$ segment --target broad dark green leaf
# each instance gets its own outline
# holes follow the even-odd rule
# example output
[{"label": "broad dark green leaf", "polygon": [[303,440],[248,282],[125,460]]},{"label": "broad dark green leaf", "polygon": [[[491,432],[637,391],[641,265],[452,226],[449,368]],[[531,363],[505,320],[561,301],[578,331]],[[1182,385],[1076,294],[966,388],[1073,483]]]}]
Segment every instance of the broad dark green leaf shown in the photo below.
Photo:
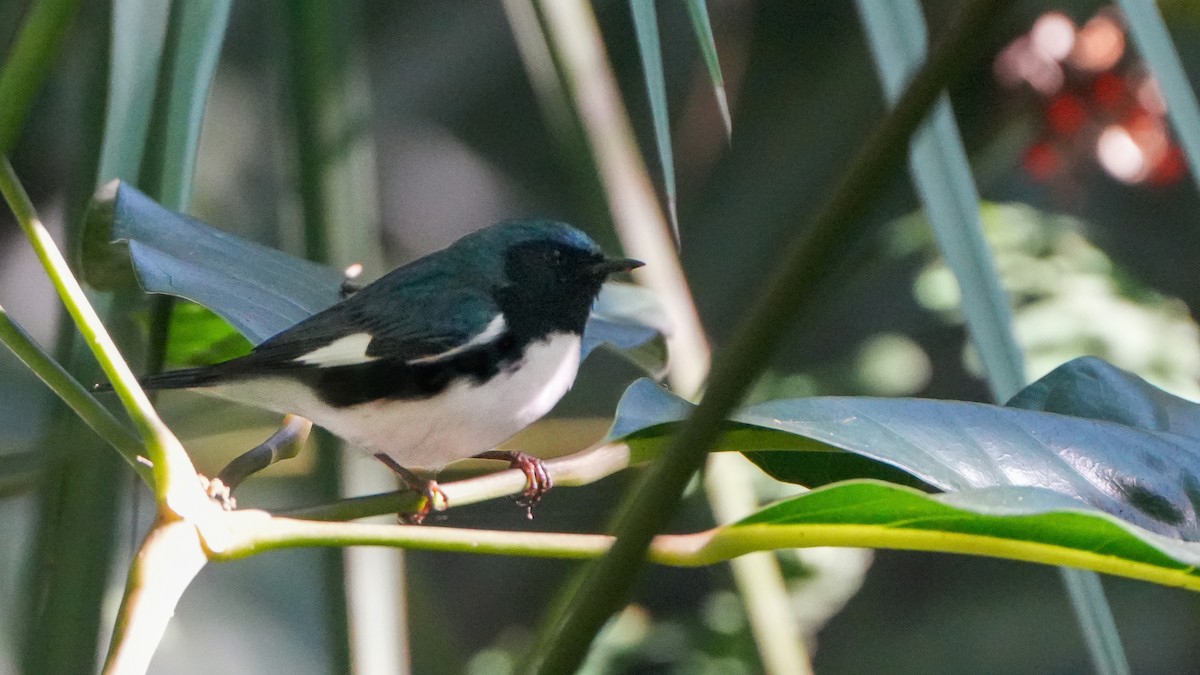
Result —
[{"label": "broad dark green leaf", "polygon": [[[892,479],[881,472],[896,469],[938,490],[953,491],[1002,486],[1046,487],[1075,500],[1079,508],[1097,509],[1148,530],[1184,540],[1200,540],[1200,441],[1193,437],[1084,418],[976,403],[911,399],[816,397],[803,399],[772,401],[746,407],[734,416],[721,448],[733,450],[776,450],[781,452],[749,454],[778,479],[814,486],[859,470],[861,477]],[[630,387],[622,401],[610,436],[629,437],[639,453],[652,454],[671,435],[673,425],[690,413],[691,405],[650,382],[641,380]],[[839,453],[849,453],[868,462],[856,466]]]},{"label": "broad dark green leaf", "polygon": [[1008,406],[1112,422],[1149,431],[1162,431],[1200,439],[1200,406],[1156,387],[1142,378],[1095,357],[1080,357],[1064,364],[1024,389],[1007,402]]},{"label": "broad dark green leaf", "polygon": [[[334,270],[246,240],[165,208],[128,184],[113,182],[103,188],[97,195],[88,219],[85,256],[86,281],[100,289],[126,287],[135,282],[146,291],[185,298],[213,311],[255,344],[340,300],[343,275]],[[623,284],[607,285],[588,324],[584,347],[585,354],[601,344],[609,344],[652,373],[661,372],[665,364],[665,316],[648,291]]]},{"label": "broad dark green leaf", "polygon": [[[111,183],[99,192],[86,228],[85,271],[87,281],[101,290],[128,285],[131,271],[139,285],[148,292],[182,297],[215,311],[255,344],[338,301],[343,277],[338,272],[221,231],[185,215],[166,209],[133,187],[123,183]],[[121,255],[108,246],[113,241],[127,249],[127,255]]]}]

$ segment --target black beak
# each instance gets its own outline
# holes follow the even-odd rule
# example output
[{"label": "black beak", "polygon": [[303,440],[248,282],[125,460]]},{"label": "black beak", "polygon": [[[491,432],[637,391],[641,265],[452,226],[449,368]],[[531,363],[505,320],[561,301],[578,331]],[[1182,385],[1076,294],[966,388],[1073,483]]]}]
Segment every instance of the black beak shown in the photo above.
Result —
[{"label": "black beak", "polygon": [[596,263],[590,267],[590,271],[595,275],[599,277],[604,278],[616,273],[630,271],[646,264],[638,260],[623,258],[606,258]]}]

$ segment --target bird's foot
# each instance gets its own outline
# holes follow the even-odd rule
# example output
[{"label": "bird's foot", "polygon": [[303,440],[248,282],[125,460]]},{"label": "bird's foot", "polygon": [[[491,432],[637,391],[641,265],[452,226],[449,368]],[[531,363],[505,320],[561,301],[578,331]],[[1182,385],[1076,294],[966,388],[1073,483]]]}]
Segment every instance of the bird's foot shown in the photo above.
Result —
[{"label": "bird's foot", "polygon": [[231,511],[236,509],[236,501],[232,494],[232,488],[224,483],[219,477],[210,479],[200,473],[196,475],[201,484],[202,489],[211,500],[215,502],[225,511]]},{"label": "bird's foot", "polygon": [[551,489],[553,485],[552,479],[543,461],[538,458],[519,451],[507,451],[495,450],[474,455],[476,458],[506,461],[510,462],[510,468],[519,469],[524,473],[527,481],[526,488],[521,496],[517,498],[517,503],[526,509],[527,518],[533,520],[533,507],[539,502],[543,495]]},{"label": "bird's foot", "polygon": [[448,504],[448,499],[445,493],[435,480],[417,478],[418,484],[409,483],[409,487],[422,495],[418,510],[410,513],[399,513],[398,518],[402,524],[420,525],[431,512],[444,510]]},{"label": "bird's foot", "polygon": [[448,497],[435,480],[421,477],[400,465],[393,459],[384,453],[374,455],[402,479],[408,488],[423,495],[417,512],[397,514],[401,523],[416,525],[422,524],[426,517],[435,510],[445,510],[448,506]]}]

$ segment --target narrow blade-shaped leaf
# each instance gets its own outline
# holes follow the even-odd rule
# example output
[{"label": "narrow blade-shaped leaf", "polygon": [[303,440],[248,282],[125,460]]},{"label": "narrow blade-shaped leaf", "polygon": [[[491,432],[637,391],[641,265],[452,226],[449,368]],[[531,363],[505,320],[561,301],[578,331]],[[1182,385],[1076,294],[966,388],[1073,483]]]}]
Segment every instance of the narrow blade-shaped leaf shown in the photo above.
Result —
[{"label": "narrow blade-shaped leaf", "polygon": [[[909,156],[910,171],[940,248],[962,291],[962,309],[972,339],[980,355],[996,400],[1006,400],[1025,385],[1023,356],[1013,334],[1010,301],[998,278],[995,261],[983,234],[978,193],[947,95],[943,93],[930,112],[930,117],[912,139]],[[919,3],[914,0],[859,0],[858,6],[886,96],[894,105],[909,78],[925,59],[927,34]]]},{"label": "narrow blade-shaped leaf", "polygon": [[677,245],[680,237],[676,206],[676,192],[665,79],[655,5],[654,0],[630,0],[631,8],[649,101],[654,124],[656,145],[663,173],[664,187],[674,235]]},{"label": "narrow blade-shaped leaf", "polygon": [[1156,3],[1152,0],[1118,0],[1117,4],[1123,12],[1126,23],[1139,51],[1148,64],[1157,81],[1166,103],[1167,114],[1182,147],[1193,179],[1200,188],[1200,105]]},{"label": "narrow blade-shaped leaf", "polygon": [[112,34],[104,134],[97,180],[103,183],[113,179],[136,180],[141,166],[154,100],[148,93],[155,91],[163,45],[166,35],[170,4],[154,0],[113,0]]},{"label": "narrow blade-shaped leaf", "polygon": [[163,203],[177,209],[185,209],[190,201],[192,178],[197,154],[203,114],[216,67],[230,10],[230,0],[172,3],[165,48],[171,58],[165,60],[158,74],[157,102],[148,140],[148,152],[143,159],[141,179],[146,189],[157,196]]},{"label": "narrow blade-shaped leaf", "polygon": [[712,29],[705,0],[686,0],[686,4],[701,51],[713,86],[714,92],[728,139],[732,137],[732,126],[726,91]]}]

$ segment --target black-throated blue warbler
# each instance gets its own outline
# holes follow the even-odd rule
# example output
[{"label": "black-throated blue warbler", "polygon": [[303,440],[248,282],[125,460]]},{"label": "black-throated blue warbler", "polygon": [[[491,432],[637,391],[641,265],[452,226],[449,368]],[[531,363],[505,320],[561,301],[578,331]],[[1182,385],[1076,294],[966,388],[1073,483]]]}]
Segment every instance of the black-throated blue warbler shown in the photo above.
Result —
[{"label": "black-throated blue warbler", "polygon": [[499,223],[465,236],[446,248],[398,268],[341,301],[262,342],[250,354],[211,366],[171,371],[145,378],[141,384],[150,389],[190,389],[282,413],[298,414],[373,453],[409,483],[433,500],[436,483],[419,479],[408,468],[438,468],[454,460],[475,456],[508,460],[525,472],[530,482],[525,498],[535,501],[550,484],[541,462],[522,453],[494,451],[495,447],[548,412],[572,386],[581,358],[581,338],[593,302],[608,276],[641,266],[641,261],[607,257],[587,235],[564,223],[545,220],[516,220]]}]

